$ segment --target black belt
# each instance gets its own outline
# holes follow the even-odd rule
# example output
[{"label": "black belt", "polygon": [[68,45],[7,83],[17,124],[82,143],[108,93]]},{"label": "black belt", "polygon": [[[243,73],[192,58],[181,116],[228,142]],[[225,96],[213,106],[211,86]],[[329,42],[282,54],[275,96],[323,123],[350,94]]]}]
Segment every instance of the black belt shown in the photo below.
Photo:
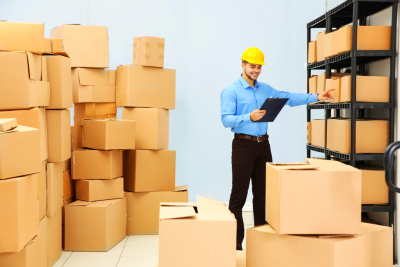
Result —
[{"label": "black belt", "polygon": [[258,136],[258,137],[250,135],[242,134],[235,134],[235,138],[238,138],[250,140],[259,142],[263,142],[267,140],[268,140],[269,137],[268,134],[262,136]]}]

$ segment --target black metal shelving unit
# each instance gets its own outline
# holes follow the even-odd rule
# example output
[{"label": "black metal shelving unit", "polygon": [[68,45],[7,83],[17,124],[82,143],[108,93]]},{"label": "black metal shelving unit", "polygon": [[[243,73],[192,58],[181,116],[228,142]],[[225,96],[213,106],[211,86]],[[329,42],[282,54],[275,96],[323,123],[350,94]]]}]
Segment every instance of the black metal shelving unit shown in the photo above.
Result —
[{"label": "black metal shelving unit", "polygon": [[[311,31],[312,28],[324,28],[327,33],[332,32],[332,27],[337,29],[343,26],[352,23],[352,50],[318,62],[308,64],[307,69],[307,92],[309,87],[309,80],[312,70],[325,70],[327,79],[331,77],[331,70],[337,70],[337,72],[344,68],[351,68],[351,102],[347,103],[320,103],[307,105],[307,122],[311,122],[311,111],[315,109],[323,109],[325,112],[325,147],[318,147],[307,144],[307,157],[311,157],[311,151],[319,152],[324,154],[326,159],[334,157],[349,161],[351,166],[355,166],[356,162],[367,160],[378,160],[383,161],[385,154],[356,154],[356,116],[358,111],[359,118],[363,118],[366,109],[389,109],[389,143],[394,143],[395,87],[396,36],[397,26],[397,14],[398,0],[348,0],[307,24],[307,46],[310,41]],[[356,102],[356,74],[361,75],[366,75],[365,64],[388,58],[390,59],[390,103],[378,103]],[[357,50],[357,25],[366,25],[367,17],[392,6],[391,35],[391,50]],[[327,136],[327,121],[331,116],[333,110],[335,110],[335,116],[340,117],[340,111],[345,109],[350,110],[351,116],[351,154],[345,154],[330,150],[326,148]],[[394,233],[394,249],[393,257],[394,264],[397,264],[397,247],[396,240],[397,228],[394,222],[396,208],[394,192],[389,190],[389,201],[388,205],[363,205],[362,212],[388,212],[389,216],[389,225],[393,227]]]}]

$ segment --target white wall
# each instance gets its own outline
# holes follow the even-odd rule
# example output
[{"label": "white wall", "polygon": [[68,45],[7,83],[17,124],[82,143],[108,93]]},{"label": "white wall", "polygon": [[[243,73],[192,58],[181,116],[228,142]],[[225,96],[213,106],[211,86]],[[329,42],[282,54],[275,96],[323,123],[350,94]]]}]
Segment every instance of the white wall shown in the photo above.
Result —
[{"label": "white wall", "polygon": [[[108,26],[110,47],[110,68],[131,63],[133,37],[146,35],[166,38],[165,67],[177,69],[176,110],[171,111],[170,138],[170,148],[177,150],[177,184],[189,184],[190,199],[194,201],[196,194],[224,201],[229,199],[231,184],[231,141],[233,136],[229,129],[223,128],[220,118],[220,94],[223,89],[237,79],[241,73],[240,57],[245,48],[256,46],[264,51],[267,63],[259,80],[268,83],[277,89],[295,92],[306,92],[306,23],[323,14],[325,10],[325,1],[319,0],[299,1],[291,0],[287,1],[257,0],[252,1],[238,0],[203,1],[159,0],[124,1],[90,0],[86,1],[76,0],[65,1],[45,0],[32,1],[24,0],[15,0],[0,2],[1,19],[12,21],[35,22],[45,22],[46,37],[51,29],[62,24],[75,23]],[[280,162],[299,161],[306,157],[306,107],[290,108],[286,107],[276,122],[270,124],[269,131],[274,161]]]}]

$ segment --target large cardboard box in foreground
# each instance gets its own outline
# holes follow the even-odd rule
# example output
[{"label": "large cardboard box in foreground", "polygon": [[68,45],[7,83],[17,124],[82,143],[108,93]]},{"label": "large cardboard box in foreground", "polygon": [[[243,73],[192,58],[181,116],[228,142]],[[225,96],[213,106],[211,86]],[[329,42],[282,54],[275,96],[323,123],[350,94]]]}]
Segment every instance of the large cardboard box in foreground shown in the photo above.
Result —
[{"label": "large cardboard box in foreground", "polygon": [[48,145],[48,162],[63,162],[70,158],[71,158],[71,140],[70,117],[70,112],[67,108],[62,110],[46,110],[47,129]]},{"label": "large cardboard box in foreground", "polygon": [[323,119],[313,119],[311,123],[311,145],[319,147],[325,148],[325,120]]},{"label": "large cardboard box in foreground", "polygon": [[358,236],[320,236],[310,235],[306,236],[286,235],[280,235],[275,232],[273,228],[268,225],[260,226],[253,228],[247,230],[246,244],[247,246],[247,266],[256,267],[272,266],[277,267],[286,267],[290,266],[303,267],[366,267],[393,267],[393,235],[392,228],[373,224],[361,223],[361,234]]},{"label": "large cardboard box in foreground", "polygon": [[163,38],[145,36],[143,37],[134,37],[133,44],[133,64],[136,65],[154,67],[159,67],[164,68],[164,49],[165,39]]},{"label": "large cardboard box in foreground", "polygon": [[47,263],[48,267],[52,267],[58,260],[61,256],[62,252],[62,212],[60,209],[54,216],[50,217],[47,218],[47,226],[48,224],[47,233]]},{"label": "large cardboard box in foreground", "polygon": [[76,180],[76,197],[78,200],[89,201],[87,202],[94,201],[124,198],[124,182],[122,176],[121,178],[117,178],[109,180]]},{"label": "large cardboard box in foreground", "polygon": [[40,136],[39,129],[19,125],[14,130],[7,132],[0,132],[0,146],[1,150],[0,157],[0,180],[35,173],[39,173],[41,170]]},{"label": "large cardboard box in foreground", "polygon": [[116,118],[117,110],[115,102],[113,103],[84,103],[74,104],[74,126],[82,126],[83,124],[83,120],[86,119],[101,119]]},{"label": "large cardboard box in foreground", "polygon": [[83,125],[83,141],[82,146],[87,148],[96,149],[106,150],[117,149],[135,149],[135,142],[136,122],[132,120],[101,119],[85,119]]},{"label": "large cardboard box in foreground", "polygon": [[72,161],[72,179],[77,180],[85,180],[110,179],[122,177],[123,173],[123,152],[119,150],[101,151],[99,150],[78,150],[73,152]]},{"label": "large cardboard box in foreground", "polygon": [[38,229],[37,188],[37,181],[38,177],[37,173],[32,175],[4,180],[0,180],[0,234],[0,255],[4,252],[18,252],[26,246],[30,240],[34,238],[37,233]]},{"label": "large cardboard box in foreground", "polygon": [[116,82],[116,99],[117,107],[148,107],[168,109],[175,109],[175,102],[176,70],[171,69],[137,66],[133,65],[122,65],[117,67]]},{"label": "large cardboard box in foreground", "polygon": [[389,189],[386,183],[385,178],[385,170],[380,167],[376,167],[363,164],[358,164],[360,165],[355,166],[362,171],[362,204],[367,204],[372,205],[370,204],[380,205],[389,203]]},{"label": "large cardboard box in foreground", "polygon": [[215,266],[236,267],[236,220],[233,215],[223,203],[197,196],[197,213],[191,203],[162,203],[160,210],[159,253],[159,267]]},{"label": "large cardboard box in foreground", "polygon": [[160,203],[165,202],[188,202],[188,186],[176,186],[174,191],[166,192],[149,192],[143,193],[125,192],[125,196],[127,201],[127,235],[158,235],[159,233]]},{"label": "large cardboard box in foreground", "polygon": [[308,163],[289,163],[285,164],[273,163],[267,163],[266,170],[266,221],[280,234],[359,234],[361,219],[361,171],[348,165],[335,161],[312,159],[307,159]]},{"label": "large cardboard box in foreground", "polygon": [[[389,102],[390,90],[390,81],[389,77],[369,76],[356,76],[356,101],[361,102]],[[341,79],[340,102],[351,102],[351,74],[342,78]]]},{"label": "large cardboard box in foreground", "polygon": [[[357,119],[356,124],[356,153],[384,153],[389,143],[389,124],[388,120],[377,120]],[[331,150],[346,154],[351,153],[351,123],[350,119],[343,119],[329,118],[327,126],[327,148]]]},{"label": "large cardboard box in foreground", "polygon": [[20,267],[42,267],[41,248],[42,237],[37,236],[31,240],[20,252],[8,253],[0,253],[0,266],[5,267],[11,267],[15,266]]},{"label": "large cardboard box in foreground", "polygon": [[108,32],[106,26],[71,25],[64,25],[51,29],[50,38],[57,38],[61,39],[66,53],[71,57],[71,67],[73,68],[77,67],[94,68],[109,68],[109,55]]},{"label": "large cardboard box in foreground", "polygon": [[93,202],[77,201],[70,204],[65,207],[65,250],[70,251],[107,251],[123,239],[126,237],[126,198],[123,199],[109,200]]},{"label": "large cardboard box in foreground", "polygon": [[0,44],[0,51],[26,51],[38,54],[42,54],[44,51],[44,23],[28,23],[14,22],[0,21],[0,40],[2,40]]},{"label": "large cardboard box in foreground", "polygon": [[160,109],[156,108],[122,108],[122,119],[132,120],[136,121],[136,133],[135,135],[136,139],[135,144],[136,149],[151,149],[153,150],[168,149],[169,141],[169,110]]}]

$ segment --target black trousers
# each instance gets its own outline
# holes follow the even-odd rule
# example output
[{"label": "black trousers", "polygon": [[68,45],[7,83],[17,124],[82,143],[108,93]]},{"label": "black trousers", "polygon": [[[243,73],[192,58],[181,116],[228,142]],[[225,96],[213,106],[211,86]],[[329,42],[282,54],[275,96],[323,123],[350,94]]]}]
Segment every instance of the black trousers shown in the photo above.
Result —
[{"label": "black trousers", "polygon": [[244,224],[242,214],[242,210],[246,201],[250,180],[252,181],[253,203],[254,222],[255,226],[266,224],[265,216],[266,164],[268,162],[272,162],[272,156],[269,141],[260,142],[238,138],[234,138],[232,144],[232,189],[229,204],[230,211],[235,215],[237,222],[237,243],[242,244],[244,237]]}]

